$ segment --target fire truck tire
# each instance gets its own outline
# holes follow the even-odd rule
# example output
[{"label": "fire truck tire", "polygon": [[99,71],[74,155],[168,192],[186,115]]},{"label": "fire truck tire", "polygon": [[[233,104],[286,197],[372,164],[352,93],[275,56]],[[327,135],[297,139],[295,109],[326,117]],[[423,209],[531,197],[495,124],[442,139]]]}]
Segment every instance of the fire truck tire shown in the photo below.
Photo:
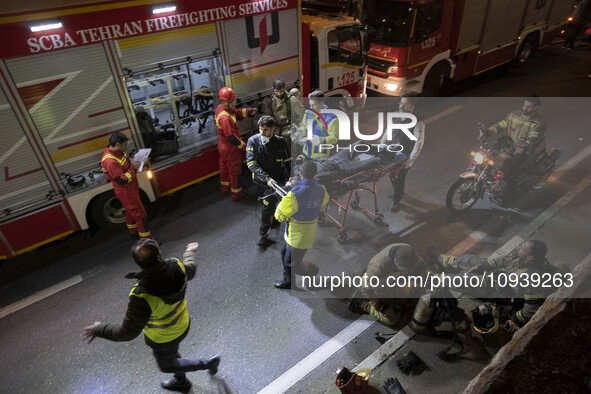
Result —
[{"label": "fire truck tire", "polygon": [[440,90],[446,77],[446,63],[440,62],[433,66],[426,76],[422,91],[422,96],[433,97],[438,97],[440,94]]},{"label": "fire truck tire", "polygon": [[521,44],[518,50],[513,63],[517,66],[522,66],[526,64],[533,54],[533,53],[537,51],[538,44],[537,35],[533,34],[529,34]]},{"label": "fire truck tire", "polygon": [[105,228],[120,228],[125,226],[125,209],[121,203],[115,195],[113,191],[108,191],[97,196],[93,201],[91,207],[91,216],[93,221],[98,227]]}]

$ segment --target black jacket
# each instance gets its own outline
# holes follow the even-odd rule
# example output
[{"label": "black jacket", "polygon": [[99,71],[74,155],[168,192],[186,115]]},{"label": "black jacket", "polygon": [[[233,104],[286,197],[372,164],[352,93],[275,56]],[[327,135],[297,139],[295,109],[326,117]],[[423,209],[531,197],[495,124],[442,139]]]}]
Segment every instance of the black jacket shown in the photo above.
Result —
[{"label": "black jacket", "polygon": [[280,136],[273,135],[267,143],[263,145],[262,134],[255,134],[248,139],[246,154],[247,166],[253,174],[253,180],[259,184],[264,184],[269,177],[281,184],[285,183],[289,178],[290,173],[289,156],[287,142]]},{"label": "black jacket", "polygon": [[[196,270],[194,251],[186,251],[183,256],[183,264],[185,268],[184,274],[174,258],[163,261],[152,269],[138,273],[133,277],[139,279],[138,285],[134,290],[134,294],[145,293],[162,298],[166,304],[172,304],[177,302],[185,297],[187,282],[195,276]],[[102,324],[95,328],[95,336],[114,341],[130,341],[139,335],[148,322],[152,312],[146,300],[130,294],[127,310],[122,324]],[[167,346],[178,343],[186,336],[188,329],[185,333],[172,342],[164,344],[158,344],[145,337],[146,344],[153,348]]]}]

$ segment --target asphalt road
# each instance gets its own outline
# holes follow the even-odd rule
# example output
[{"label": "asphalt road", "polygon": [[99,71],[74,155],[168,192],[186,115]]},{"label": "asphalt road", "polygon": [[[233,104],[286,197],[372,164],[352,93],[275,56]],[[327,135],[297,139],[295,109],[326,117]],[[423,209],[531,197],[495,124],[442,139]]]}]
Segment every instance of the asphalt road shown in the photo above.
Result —
[{"label": "asphalt road", "polygon": [[[217,178],[179,191],[151,206],[153,234],[164,241],[163,255],[181,257],[185,244],[198,240],[198,271],[186,294],[192,318],[192,330],[181,346],[181,353],[188,357],[222,355],[219,377],[227,376],[240,393],[257,393],[279,378],[283,392],[318,393],[331,387],[337,368],[356,365],[381,346],[373,337],[374,331],[393,332],[390,328],[362,320],[348,311],[341,299],[313,297],[306,293],[273,289],[272,282],[280,277],[280,230],[274,230],[272,238],[279,241],[263,252],[256,247],[260,208],[253,198],[237,204],[217,194]],[[384,214],[384,225],[377,225],[359,212],[350,213],[347,243],[338,245],[334,225],[319,228],[316,244],[307,257],[320,265],[323,276],[340,270],[361,274],[370,257],[391,242],[410,242],[424,255],[428,247],[444,253],[478,232],[469,252],[490,255],[591,173],[591,159],[584,157],[575,165],[562,171],[559,181],[534,185],[507,208],[484,199],[465,215],[454,215],[445,208],[444,200],[447,189],[468,164],[470,150],[477,148],[475,122],[493,123],[521,105],[521,98],[534,92],[544,97],[541,110],[548,123],[548,143],[563,150],[559,165],[567,162],[591,144],[589,101],[591,62],[588,47],[567,52],[552,46],[523,69],[504,67],[453,87],[453,97],[424,103],[420,113],[424,119],[434,119],[427,124],[425,148],[408,175],[406,194],[398,212],[388,212],[390,186],[387,178],[378,182],[379,208]],[[0,319],[0,344],[4,361],[0,367],[0,392],[85,393],[138,393],[163,392],[157,383],[166,376],[158,371],[151,355],[141,338],[127,343],[113,343],[98,339],[88,345],[81,340],[82,328],[96,320],[120,322],[125,312],[127,295],[133,283],[122,276],[135,269],[129,255],[130,242],[123,231],[78,234],[7,262],[1,268],[0,307],[10,307],[32,295],[39,295],[40,300]],[[588,239],[589,195],[586,188],[553,223],[535,235],[550,242],[550,260],[563,260],[574,266],[589,253]],[[431,362],[431,374],[403,382],[413,389],[407,392],[457,392],[487,363],[486,356],[448,367]],[[202,373],[192,373],[195,393],[219,393],[219,380]],[[436,340],[422,336],[420,349],[440,349]],[[63,290],[44,298],[43,291],[62,283]],[[451,370],[441,387],[435,384],[447,367]]]}]

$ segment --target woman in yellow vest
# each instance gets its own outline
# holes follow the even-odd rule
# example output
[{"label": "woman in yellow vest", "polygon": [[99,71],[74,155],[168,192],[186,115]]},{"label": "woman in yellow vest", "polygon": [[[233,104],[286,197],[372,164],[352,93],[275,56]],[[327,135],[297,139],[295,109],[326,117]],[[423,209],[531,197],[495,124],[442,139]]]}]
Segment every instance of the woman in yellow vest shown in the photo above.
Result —
[{"label": "woman in yellow vest", "polygon": [[216,374],[220,360],[219,355],[208,359],[183,359],[178,351],[179,345],[189,332],[190,322],[185,295],[188,281],[195,277],[196,265],[194,252],[199,244],[195,242],[187,245],[183,258],[184,263],[175,258],[163,260],[157,243],[150,239],[142,239],[132,248],[132,256],[143,271],[129,274],[125,277],[138,280],[130,292],[127,312],[122,324],[102,324],[98,322],[84,328],[83,337],[90,343],[96,336],[115,341],[129,341],[135,338],[143,331],[146,344],[152,348],[154,356],[161,371],[174,374],[173,378],[161,382],[162,387],[169,390],[187,393],[191,388],[191,383],[186,377],[186,372],[208,369],[211,375]]}]

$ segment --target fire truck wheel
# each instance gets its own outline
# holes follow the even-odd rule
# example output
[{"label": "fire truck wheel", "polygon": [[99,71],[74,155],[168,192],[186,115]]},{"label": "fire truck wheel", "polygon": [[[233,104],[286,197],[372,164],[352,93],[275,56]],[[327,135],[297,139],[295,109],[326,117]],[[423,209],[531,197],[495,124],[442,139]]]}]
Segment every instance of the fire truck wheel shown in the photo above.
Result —
[{"label": "fire truck wheel", "polygon": [[119,228],[125,226],[125,209],[119,200],[115,195],[113,191],[109,191],[98,195],[94,200],[91,209],[91,215],[94,222],[97,226],[104,228]]},{"label": "fire truck wheel", "polygon": [[523,66],[529,60],[532,55],[537,49],[537,40],[535,35],[529,35],[525,39],[520,46],[516,56],[514,60],[515,65],[519,66]]}]

